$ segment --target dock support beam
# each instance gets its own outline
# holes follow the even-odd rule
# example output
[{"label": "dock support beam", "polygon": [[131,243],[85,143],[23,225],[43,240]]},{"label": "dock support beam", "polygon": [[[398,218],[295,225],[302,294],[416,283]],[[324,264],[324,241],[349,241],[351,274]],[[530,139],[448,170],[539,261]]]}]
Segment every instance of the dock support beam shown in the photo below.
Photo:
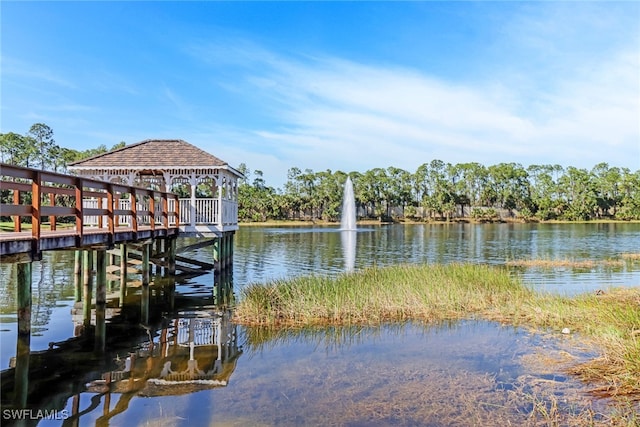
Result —
[{"label": "dock support beam", "polygon": [[175,307],[175,287],[176,259],[177,245],[176,238],[168,238],[165,243],[165,248],[168,252],[168,259],[167,268],[165,269],[166,275],[168,282],[165,286],[166,298],[170,310],[173,311]]},{"label": "dock support beam", "polygon": [[74,253],[74,302],[80,302],[82,299],[82,251],[77,249]]},{"label": "dock support beam", "polygon": [[124,243],[120,245],[121,256],[120,254],[120,285],[119,304],[121,308],[124,304],[127,290],[127,271],[128,267],[127,258],[127,247]]},{"label": "dock support beam", "polygon": [[93,286],[93,278],[92,274],[93,266],[93,254],[91,250],[84,250],[83,253],[83,324],[86,330],[91,324],[91,314]]},{"label": "dock support beam", "polygon": [[222,270],[226,269],[227,265],[228,255],[228,236],[226,232],[223,232],[221,239],[220,249],[220,258],[221,270]]},{"label": "dock support beam", "polygon": [[149,257],[151,244],[146,243],[142,245],[142,269],[141,273],[142,277],[142,286],[141,303],[141,320],[143,324],[148,324],[149,320],[149,315],[150,293],[149,287],[150,279],[150,267],[149,263],[150,255]]},{"label": "dock support beam", "polygon": [[169,238],[167,242],[169,246],[168,250],[169,254],[168,267],[168,274],[171,276],[175,276],[176,266],[176,257],[177,247],[176,238]]},{"label": "dock support beam", "polygon": [[31,321],[32,277],[32,262],[26,262],[24,263],[17,263],[17,269],[18,291],[17,297],[18,309],[18,335],[30,335],[31,331]]},{"label": "dock support beam", "polygon": [[216,271],[220,271],[221,247],[221,237],[216,237],[213,242],[212,247],[212,254],[215,267],[214,267]]},{"label": "dock support beam", "polygon": [[15,395],[14,402],[17,406],[22,408],[26,406],[28,391],[28,381],[30,350],[31,326],[32,288],[32,262],[17,263],[17,272],[18,288],[17,293],[18,313],[18,325],[15,374]]},{"label": "dock support beam", "polygon": [[213,257],[215,268],[215,273],[218,274],[230,267],[233,263],[233,240],[234,232],[224,232],[213,240]]},{"label": "dock support beam", "polygon": [[102,354],[105,350],[106,336],[106,304],[107,282],[106,274],[107,258],[107,254],[106,249],[101,249],[96,251],[96,301],[95,308],[96,316],[95,339],[95,351]]},{"label": "dock support beam", "polygon": [[[164,239],[157,238],[155,244],[155,252],[157,257],[160,257],[162,253],[163,255],[163,250],[166,250],[166,246],[163,242],[166,240]],[[159,262],[156,266],[155,271],[155,275],[160,276],[162,275],[162,263]]]}]

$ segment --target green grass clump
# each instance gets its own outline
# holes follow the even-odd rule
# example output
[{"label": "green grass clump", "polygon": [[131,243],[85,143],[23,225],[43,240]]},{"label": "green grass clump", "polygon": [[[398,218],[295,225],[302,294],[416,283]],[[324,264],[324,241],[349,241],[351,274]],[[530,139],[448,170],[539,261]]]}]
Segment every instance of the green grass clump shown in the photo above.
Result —
[{"label": "green grass clump", "polygon": [[340,275],[334,278],[323,276],[311,276],[294,278],[289,280],[276,280],[265,285],[251,285],[243,290],[241,301],[236,310],[237,318],[248,324],[270,324],[293,325],[368,323],[378,323],[382,321],[414,319],[429,320],[467,317],[471,314],[479,313],[496,305],[512,304],[516,306],[530,296],[531,291],[511,278],[507,271],[480,265],[462,264],[443,265],[398,265],[382,268],[374,267],[358,272]]}]

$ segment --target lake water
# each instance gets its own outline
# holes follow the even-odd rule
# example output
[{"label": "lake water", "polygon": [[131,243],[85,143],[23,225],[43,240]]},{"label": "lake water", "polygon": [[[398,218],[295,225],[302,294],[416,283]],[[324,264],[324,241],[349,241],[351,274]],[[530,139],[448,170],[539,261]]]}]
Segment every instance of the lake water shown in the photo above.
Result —
[{"label": "lake water", "polygon": [[551,269],[539,268],[513,268],[514,274],[520,275],[525,282],[543,290],[571,294],[614,286],[640,285],[640,271],[630,262],[615,267],[604,265],[606,260],[619,259],[622,253],[640,253],[640,224],[616,224],[482,224],[395,225],[376,227],[361,227],[357,233],[343,232],[327,227],[305,228],[243,228],[237,237],[236,258],[234,262],[234,281],[241,285],[248,282],[263,282],[272,278],[311,274],[333,274],[354,268],[401,263],[440,263],[465,262],[501,265],[514,260],[594,260],[597,264],[590,269],[565,267]]},{"label": "lake water", "polygon": [[[188,367],[189,349],[175,344],[188,323],[212,328],[211,316],[217,316],[211,293],[214,275],[206,274],[176,285],[180,301],[175,311],[160,313],[148,334],[136,324],[114,325],[104,358],[98,360],[66,362],[62,356],[41,363],[54,365],[59,377],[47,380],[54,396],[29,399],[31,409],[56,408],[60,419],[32,420],[26,425],[322,425],[486,425],[497,420],[526,425],[534,404],[559,402],[566,413],[590,404],[583,384],[563,374],[563,365],[594,356],[593,349],[577,347],[571,336],[543,335],[486,322],[458,322],[435,325],[410,323],[369,328],[341,328],[270,332],[233,326],[226,317],[214,327],[222,328],[227,343],[220,343],[215,357],[222,354],[215,382],[203,382],[197,386],[150,379],[131,388],[106,394],[99,381],[104,372],[120,372],[126,356],[135,353],[141,370],[157,375],[169,352],[175,350],[173,370]],[[589,268],[510,267],[512,273],[537,289],[568,294],[590,292],[612,286],[640,286],[640,262],[629,260],[612,265],[606,261],[619,260],[623,254],[640,252],[640,224],[460,224],[362,226],[357,233],[337,231],[337,227],[290,228],[243,227],[236,235],[232,282],[235,294],[249,283],[307,274],[336,274],[373,265],[464,262],[499,264],[517,260],[594,260]],[[73,305],[73,253],[49,253],[33,267],[33,310],[31,350],[36,353],[75,335],[70,312]],[[16,350],[15,285],[10,264],[0,266],[1,279],[0,298],[0,367],[5,375]],[[192,258],[210,261],[210,249],[204,248],[187,254]],[[214,367],[215,361],[194,348],[195,358]],[[540,364],[541,356],[558,355],[553,363]],[[8,407],[6,391],[3,387],[2,408]],[[33,356],[32,369],[40,362]]]}]

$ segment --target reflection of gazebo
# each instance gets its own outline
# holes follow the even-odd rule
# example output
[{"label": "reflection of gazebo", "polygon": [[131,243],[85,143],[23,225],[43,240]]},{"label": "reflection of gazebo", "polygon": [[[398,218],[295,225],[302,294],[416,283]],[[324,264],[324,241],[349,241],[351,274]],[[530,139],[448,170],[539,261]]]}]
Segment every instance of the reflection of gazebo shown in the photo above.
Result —
[{"label": "reflection of gazebo", "polygon": [[132,145],[69,164],[68,168],[71,172],[84,176],[111,182],[117,182],[163,190],[169,190],[182,196],[179,201],[180,223],[182,232],[202,235],[213,234],[218,236],[238,229],[238,209],[237,205],[238,181],[242,174],[218,158],[182,140],[146,140]]},{"label": "reflection of gazebo", "polygon": [[124,362],[123,369],[105,374],[102,381],[95,381],[89,384],[89,391],[105,393],[113,393],[134,394],[142,396],[177,395],[213,388],[226,386],[236,366],[237,361],[243,350],[238,346],[236,327],[229,321],[230,312],[215,314],[192,312],[183,313],[168,326],[160,331],[160,343],[150,341],[145,347],[131,354]]},{"label": "reflection of gazebo", "polygon": [[[164,348],[164,363],[158,377],[149,379],[148,383],[158,386],[166,386],[192,384],[212,386],[226,386],[234,369],[239,350],[235,342],[235,330],[229,321],[220,316],[203,316],[195,314],[185,314],[174,322],[173,337]],[[223,346],[223,337],[225,341]]]}]

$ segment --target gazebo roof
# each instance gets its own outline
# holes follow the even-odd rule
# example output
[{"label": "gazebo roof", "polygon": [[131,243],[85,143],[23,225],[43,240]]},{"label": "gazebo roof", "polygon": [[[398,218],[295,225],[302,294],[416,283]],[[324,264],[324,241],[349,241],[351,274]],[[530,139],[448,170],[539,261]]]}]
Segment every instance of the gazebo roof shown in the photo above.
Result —
[{"label": "gazebo roof", "polygon": [[228,168],[237,173],[234,169],[229,167],[226,162],[182,140],[158,139],[149,139],[125,147],[68,164],[72,169],[76,168],[81,169],[89,168],[104,169],[119,169],[123,168],[132,169],[197,168]]}]

